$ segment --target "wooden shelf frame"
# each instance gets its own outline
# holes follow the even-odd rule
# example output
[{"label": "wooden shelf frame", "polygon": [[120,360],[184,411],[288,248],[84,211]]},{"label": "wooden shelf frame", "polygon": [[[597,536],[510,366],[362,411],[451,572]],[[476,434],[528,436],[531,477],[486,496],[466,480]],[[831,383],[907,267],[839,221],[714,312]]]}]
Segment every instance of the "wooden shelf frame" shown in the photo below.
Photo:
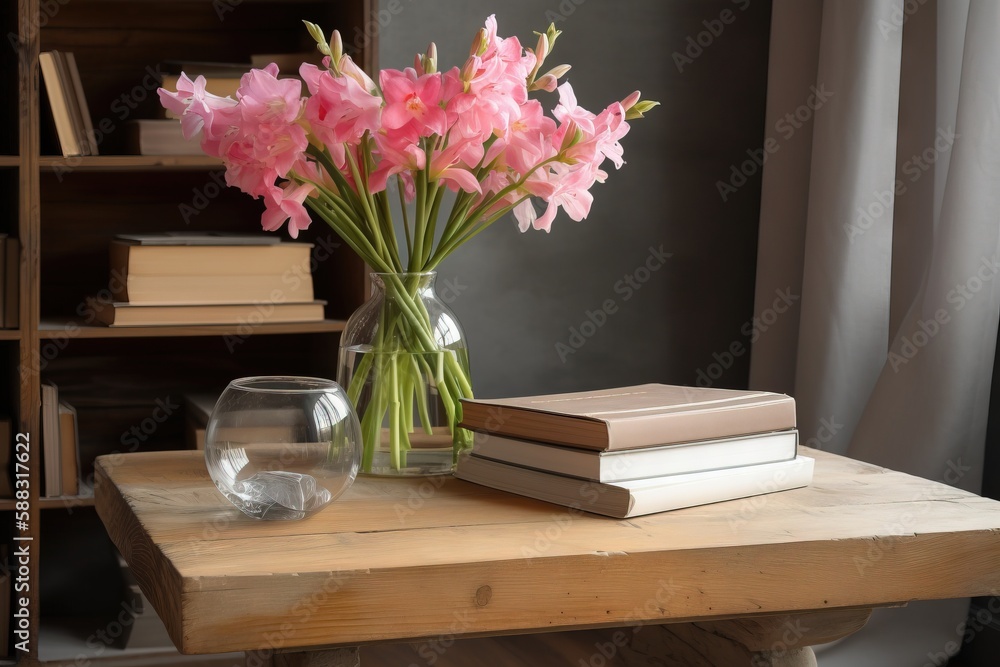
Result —
[{"label": "wooden shelf frame", "polygon": [[85,156],[77,157],[41,156],[39,160],[40,168],[44,171],[64,172],[75,171],[87,171],[108,172],[146,170],[153,171],[188,170],[197,171],[223,168],[221,160],[205,155],[171,156],[109,155],[107,156]]},{"label": "wooden shelf frame", "polygon": [[[100,197],[101,188],[124,175],[126,183],[146,179],[152,185],[159,174],[176,189],[181,179],[207,179],[222,167],[219,160],[201,155],[163,156],[109,155],[74,157],[43,154],[43,135],[47,137],[43,88],[38,65],[39,52],[55,48],[78,52],[82,68],[88,53],[92,63],[115,60],[107,33],[95,41],[92,35],[77,35],[65,17],[85,15],[87,25],[120,28],[105,17],[115,15],[121,8],[139,14],[129,3],[142,7],[141,13],[169,14],[175,25],[161,28],[159,20],[143,25],[148,35],[180,35],[181,44],[215,44],[216,28],[190,32],[178,28],[179,16],[194,7],[212,13],[213,0],[185,0],[175,8],[173,0],[87,0],[59,4],[59,12],[54,18],[45,13],[44,0],[14,0],[0,27],[17,35],[16,61],[10,60],[9,73],[16,73],[18,99],[6,102],[14,115],[8,122],[16,124],[16,139],[0,156],[0,168],[17,186],[16,223],[5,229],[21,241],[19,329],[0,329],[0,340],[10,356],[6,374],[9,402],[0,409],[10,412],[16,432],[31,434],[30,499],[27,531],[13,529],[14,499],[0,499],[5,534],[29,539],[34,551],[28,581],[30,593],[30,651],[0,657],[0,663],[22,666],[77,664],[73,661],[40,662],[38,641],[42,621],[39,606],[39,550],[51,553],[67,546],[55,535],[42,535],[42,514],[63,508],[93,506],[93,496],[43,498],[40,425],[41,351],[62,342],[72,327],[72,337],[94,341],[70,350],[73,360],[86,357],[88,350],[120,345],[124,356],[131,350],[155,350],[161,344],[156,339],[224,337],[242,332],[236,325],[112,328],[80,325],[69,318],[53,318],[73,311],[47,299],[43,277],[63,260],[63,248],[53,251],[54,232],[47,226],[57,205],[67,207],[66,201],[51,203],[48,195],[64,196],[62,174],[73,173],[79,191],[96,184],[93,197]],[[336,4],[321,0],[242,0],[238,17],[217,25],[220,32],[246,30],[255,35],[271,34],[247,23],[246,15],[274,13],[261,5],[308,5],[339,21],[346,35],[365,23],[377,9],[377,0],[354,0]],[[293,352],[301,359],[318,349],[333,349],[345,323],[342,319],[328,319],[321,322],[254,326],[252,333],[287,337],[274,343],[287,349],[291,341],[307,341]],[[328,314],[345,318],[367,295],[363,264],[351,262],[349,280],[342,286],[335,282],[338,272],[323,268],[323,285],[331,294]],[[88,661],[94,665],[178,665],[175,651],[133,652]],[[83,215],[74,225],[60,223],[58,233],[67,232],[92,239],[109,231],[91,227],[94,216]],[[370,71],[375,67],[376,39],[370,39],[359,61]],[[203,665],[224,664],[210,656],[187,658],[180,664]],[[165,190],[150,197],[155,202],[177,207]],[[90,111],[108,113],[98,89]],[[145,42],[123,40],[121,49],[150,49]],[[207,359],[210,340],[195,345],[206,358],[192,358],[193,365]],[[115,206],[135,206],[127,190]],[[301,45],[288,40],[288,51],[303,49],[308,36],[303,36]],[[148,222],[138,214],[133,224],[139,230]],[[7,207],[8,219],[15,215],[13,197]],[[43,298],[46,304],[46,318],[41,318]],[[130,51],[133,60],[147,57]],[[121,133],[111,143],[121,143]],[[79,209],[85,214],[86,202]]]},{"label": "wooden shelf frame", "polygon": [[254,335],[260,334],[267,335],[327,333],[338,333],[343,331],[347,321],[329,319],[316,322],[267,324],[253,325],[203,325],[169,326],[131,326],[113,327],[94,325],[83,325],[71,320],[63,322],[47,319],[40,322],[39,335],[42,340],[62,339],[66,337],[87,339],[111,338],[190,337],[244,335],[244,329],[248,330]]}]

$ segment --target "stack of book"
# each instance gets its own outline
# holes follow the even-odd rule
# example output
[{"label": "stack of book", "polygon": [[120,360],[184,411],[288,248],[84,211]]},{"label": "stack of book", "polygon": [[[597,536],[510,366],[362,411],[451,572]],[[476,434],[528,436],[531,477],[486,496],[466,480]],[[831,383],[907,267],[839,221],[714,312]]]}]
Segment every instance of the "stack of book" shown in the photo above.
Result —
[{"label": "stack of book", "polygon": [[120,235],[110,244],[111,265],[110,290],[114,302],[92,300],[92,305],[98,320],[110,326],[238,324],[252,326],[268,323],[323,321],[325,302],[315,300],[310,265],[311,244],[283,242],[277,236],[215,234],[167,234]]},{"label": "stack of book", "polygon": [[797,455],[798,436],[793,398],[776,393],[650,384],[599,391],[494,400],[463,400],[462,426],[477,431],[473,451],[461,457],[455,474],[459,478],[501,490],[609,516],[624,518],[808,486],[812,478],[813,459]]},{"label": "stack of book", "polygon": [[48,380],[41,383],[41,430],[43,450],[44,497],[75,496],[80,493],[79,473],[80,469],[77,413],[74,407],[60,398],[57,386]]},{"label": "stack of book", "polygon": [[76,60],[73,53],[53,51],[39,53],[39,64],[57,135],[63,155],[67,157],[75,156],[98,155],[98,144]]}]

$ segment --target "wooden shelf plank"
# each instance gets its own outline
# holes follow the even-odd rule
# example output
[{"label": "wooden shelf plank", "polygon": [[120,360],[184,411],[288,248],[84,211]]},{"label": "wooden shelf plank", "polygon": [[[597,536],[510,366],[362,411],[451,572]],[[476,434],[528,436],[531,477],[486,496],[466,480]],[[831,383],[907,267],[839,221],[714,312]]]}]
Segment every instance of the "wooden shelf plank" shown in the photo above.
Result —
[{"label": "wooden shelf plank", "polygon": [[20,160],[19,156],[0,155],[0,167],[14,167],[19,166]]},{"label": "wooden shelf plank", "polygon": [[0,329],[0,340],[18,340],[20,337],[20,333],[21,333],[19,329]]},{"label": "wooden shelf plank", "polygon": [[249,330],[250,335],[300,334],[342,332],[347,322],[341,320],[325,320],[317,322],[306,322],[248,325],[236,324],[126,327],[114,327],[86,325],[70,320],[43,320],[39,327],[39,335],[41,339],[72,338],[124,338],[246,335]]},{"label": "wooden shelf plank", "polygon": [[221,168],[222,164],[220,160],[206,155],[174,156],[108,155],[110,156],[89,156],[68,158],[59,156],[42,156],[39,161],[42,171],[113,171],[204,170]]},{"label": "wooden shelf plank", "polygon": [[0,511],[6,511],[15,509],[16,500],[12,498],[0,498]]}]

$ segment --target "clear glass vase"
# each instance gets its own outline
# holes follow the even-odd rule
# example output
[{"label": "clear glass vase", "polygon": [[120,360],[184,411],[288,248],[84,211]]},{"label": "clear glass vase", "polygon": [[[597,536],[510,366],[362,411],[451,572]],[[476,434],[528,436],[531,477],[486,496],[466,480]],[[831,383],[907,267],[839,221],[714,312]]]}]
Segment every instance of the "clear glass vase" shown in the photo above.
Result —
[{"label": "clear glass vase", "polygon": [[463,331],[456,317],[435,291],[436,272],[420,273],[371,273],[371,298],[351,316],[342,335],[339,354],[338,381],[344,387],[361,420],[364,447],[360,473],[378,475],[434,475],[451,473],[460,451],[472,445],[472,433],[456,426],[461,419],[461,398],[472,397],[468,352]]},{"label": "clear glass vase", "polygon": [[359,468],[362,450],[359,420],[343,389],[333,381],[319,378],[272,376],[243,378],[232,381],[217,402],[206,428],[205,457],[209,474],[222,494],[248,516],[260,519],[301,519],[318,511],[344,493],[354,480]]}]

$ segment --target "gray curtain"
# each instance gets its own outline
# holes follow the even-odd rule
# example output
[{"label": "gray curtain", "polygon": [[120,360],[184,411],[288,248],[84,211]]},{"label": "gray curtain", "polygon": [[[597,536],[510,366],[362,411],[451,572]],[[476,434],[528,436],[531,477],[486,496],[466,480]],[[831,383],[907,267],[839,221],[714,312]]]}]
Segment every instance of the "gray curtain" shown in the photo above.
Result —
[{"label": "gray curtain", "polygon": [[[775,138],[764,169],[755,311],[764,320],[777,292],[791,290],[799,307],[772,319],[753,344],[750,387],[786,392],[796,397],[803,443],[975,491],[980,489],[989,397],[1000,305],[1000,2],[989,0],[773,0],[766,136]],[[820,665],[918,667],[962,639],[955,627],[964,619],[966,603],[952,600],[877,614],[866,630],[818,654]]]}]

